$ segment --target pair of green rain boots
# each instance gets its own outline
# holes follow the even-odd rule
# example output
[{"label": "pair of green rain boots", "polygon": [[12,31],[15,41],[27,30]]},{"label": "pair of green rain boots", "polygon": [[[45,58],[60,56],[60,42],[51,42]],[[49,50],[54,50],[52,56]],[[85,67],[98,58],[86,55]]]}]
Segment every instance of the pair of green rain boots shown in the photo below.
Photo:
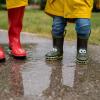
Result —
[{"label": "pair of green rain boots", "polygon": [[[60,37],[56,36],[52,36],[53,38],[53,50],[48,52],[45,56],[45,57],[47,61],[54,60],[62,60],[63,58],[63,48],[64,40],[64,36],[58,36]],[[88,63],[88,59],[87,48],[88,39],[82,38],[78,36],[77,39],[77,56],[76,54],[77,63],[82,64],[87,64]]]}]

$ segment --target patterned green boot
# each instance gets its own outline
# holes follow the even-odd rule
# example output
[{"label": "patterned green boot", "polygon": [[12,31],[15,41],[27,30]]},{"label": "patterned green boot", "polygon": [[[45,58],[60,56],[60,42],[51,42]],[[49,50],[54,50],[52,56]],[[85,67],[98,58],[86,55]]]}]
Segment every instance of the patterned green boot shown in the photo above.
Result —
[{"label": "patterned green boot", "polygon": [[64,36],[53,36],[53,47],[52,51],[49,51],[45,56],[46,60],[61,60],[63,57],[63,48]]},{"label": "patterned green boot", "polygon": [[87,64],[88,62],[88,57],[87,50],[85,49],[79,49],[79,51],[77,53],[77,63],[82,64]]},{"label": "patterned green boot", "polygon": [[87,47],[88,39],[83,38],[79,37],[77,39],[77,63],[80,64],[87,64],[88,62],[88,58]]}]

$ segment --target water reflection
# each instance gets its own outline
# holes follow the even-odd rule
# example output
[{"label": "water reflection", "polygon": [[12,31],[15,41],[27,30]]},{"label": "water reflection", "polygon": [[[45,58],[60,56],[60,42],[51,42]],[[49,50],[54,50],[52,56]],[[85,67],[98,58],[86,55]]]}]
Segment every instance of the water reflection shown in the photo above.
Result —
[{"label": "water reflection", "polygon": [[[29,44],[25,45],[26,48],[28,52],[28,56],[26,60],[16,60],[11,57],[12,56],[7,55],[7,61],[4,63],[0,63],[0,98],[1,100],[5,100],[6,99],[1,99],[4,95],[8,100],[8,97],[14,97],[12,96],[22,97],[22,98],[26,97],[29,98],[24,100],[66,100],[67,97],[70,100],[100,100],[97,98],[100,98],[100,70],[99,53],[97,54],[95,50],[95,46],[94,49],[90,49],[91,51],[89,64],[84,66],[78,65],[75,64],[75,51],[72,50],[76,48],[72,45],[71,47],[70,45],[66,47],[63,61],[45,62],[44,57],[45,51],[46,53],[47,48],[49,48],[48,42],[46,42],[47,44],[45,45],[45,41],[43,39],[42,43],[40,43],[40,39],[34,44]],[[28,99],[32,97],[32,99]],[[23,100],[25,99],[20,99]]]},{"label": "water reflection", "polygon": [[7,59],[9,60],[4,63],[0,64],[0,98],[3,100],[2,98],[7,98],[7,100],[8,100],[8,98],[15,96],[20,96],[18,97],[23,96],[24,93],[23,88],[23,82],[21,72],[21,67],[25,62],[25,60],[20,60],[12,59],[12,57],[10,57]]},{"label": "water reflection", "polygon": [[62,98],[63,96],[62,97],[64,89],[63,88],[63,81],[62,83],[63,79],[62,74],[62,69],[63,65],[61,61],[56,61],[54,62],[47,62],[47,66],[48,64],[50,68],[51,67],[52,70],[50,71],[52,72],[50,78],[50,82],[49,86],[44,92],[45,95],[49,97],[47,98],[52,98],[54,100],[58,100],[58,98]]},{"label": "water reflection", "polygon": [[[46,66],[44,62],[42,61],[35,61],[27,63],[23,66],[22,74],[24,89],[24,95],[32,95],[36,96],[37,95],[41,95],[43,90],[44,90],[48,87],[50,82],[49,78],[51,73],[51,68]],[[31,66],[28,66],[29,65]]]},{"label": "water reflection", "polygon": [[[48,99],[53,100],[63,100],[64,94],[65,96],[65,90],[66,92],[68,88],[72,87],[72,86],[74,83],[74,73],[75,73],[72,67],[68,67],[66,66],[65,68],[65,63],[64,65],[62,61],[54,61],[48,62],[50,61],[47,62],[46,60],[46,64],[50,67],[51,67],[51,68],[50,83],[48,88],[42,92],[44,93],[44,94],[47,98],[47,100],[50,100]],[[72,76],[72,79],[67,79],[70,78],[71,78]],[[69,72],[69,73],[66,72],[70,71]]]},{"label": "water reflection", "polygon": [[19,96],[23,96],[24,94],[23,86],[23,82],[21,72],[21,66],[23,63],[22,62],[18,63],[15,63],[13,60],[10,67],[10,68],[9,83],[10,81],[10,91],[12,95]]}]

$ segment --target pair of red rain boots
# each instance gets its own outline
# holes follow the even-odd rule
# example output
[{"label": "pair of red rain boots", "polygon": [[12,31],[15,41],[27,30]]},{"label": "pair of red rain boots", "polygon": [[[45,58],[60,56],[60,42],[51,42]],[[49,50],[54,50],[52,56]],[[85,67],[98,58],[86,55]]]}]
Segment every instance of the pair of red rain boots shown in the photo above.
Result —
[{"label": "pair of red rain boots", "polygon": [[[24,8],[24,6],[22,7],[15,8],[11,9],[8,9],[8,14],[9,28],[8,34],[9,40],[9,47],[11,50],[11,54],[16,57],[26,57],[26,51],[23,49],[22,49],[20,41],[20,35],[22,28],[22,24],[24,13],[25,6]],[[5,55],[1,47],[0,48],[0,60],[1,60],[5,59]]]}]

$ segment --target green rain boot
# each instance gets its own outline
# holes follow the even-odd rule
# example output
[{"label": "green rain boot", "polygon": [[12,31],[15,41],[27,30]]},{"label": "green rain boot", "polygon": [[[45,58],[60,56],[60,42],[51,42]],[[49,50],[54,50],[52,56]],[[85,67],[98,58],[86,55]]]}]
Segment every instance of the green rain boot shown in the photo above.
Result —
[{"label": "green rain boot", "polygon": [[80,64],[87,64],[88,62],[88,55],[87,50],[88,38],[82,38],[78,36],[77,39],[77,63]]},{"label": "green rain boot", "polygon": [[49,51],[45,56],[46,60],[62,60],[63,56],[63,48],[64,36],[52,36],[53,38],[53,47],[52,51]]}]

